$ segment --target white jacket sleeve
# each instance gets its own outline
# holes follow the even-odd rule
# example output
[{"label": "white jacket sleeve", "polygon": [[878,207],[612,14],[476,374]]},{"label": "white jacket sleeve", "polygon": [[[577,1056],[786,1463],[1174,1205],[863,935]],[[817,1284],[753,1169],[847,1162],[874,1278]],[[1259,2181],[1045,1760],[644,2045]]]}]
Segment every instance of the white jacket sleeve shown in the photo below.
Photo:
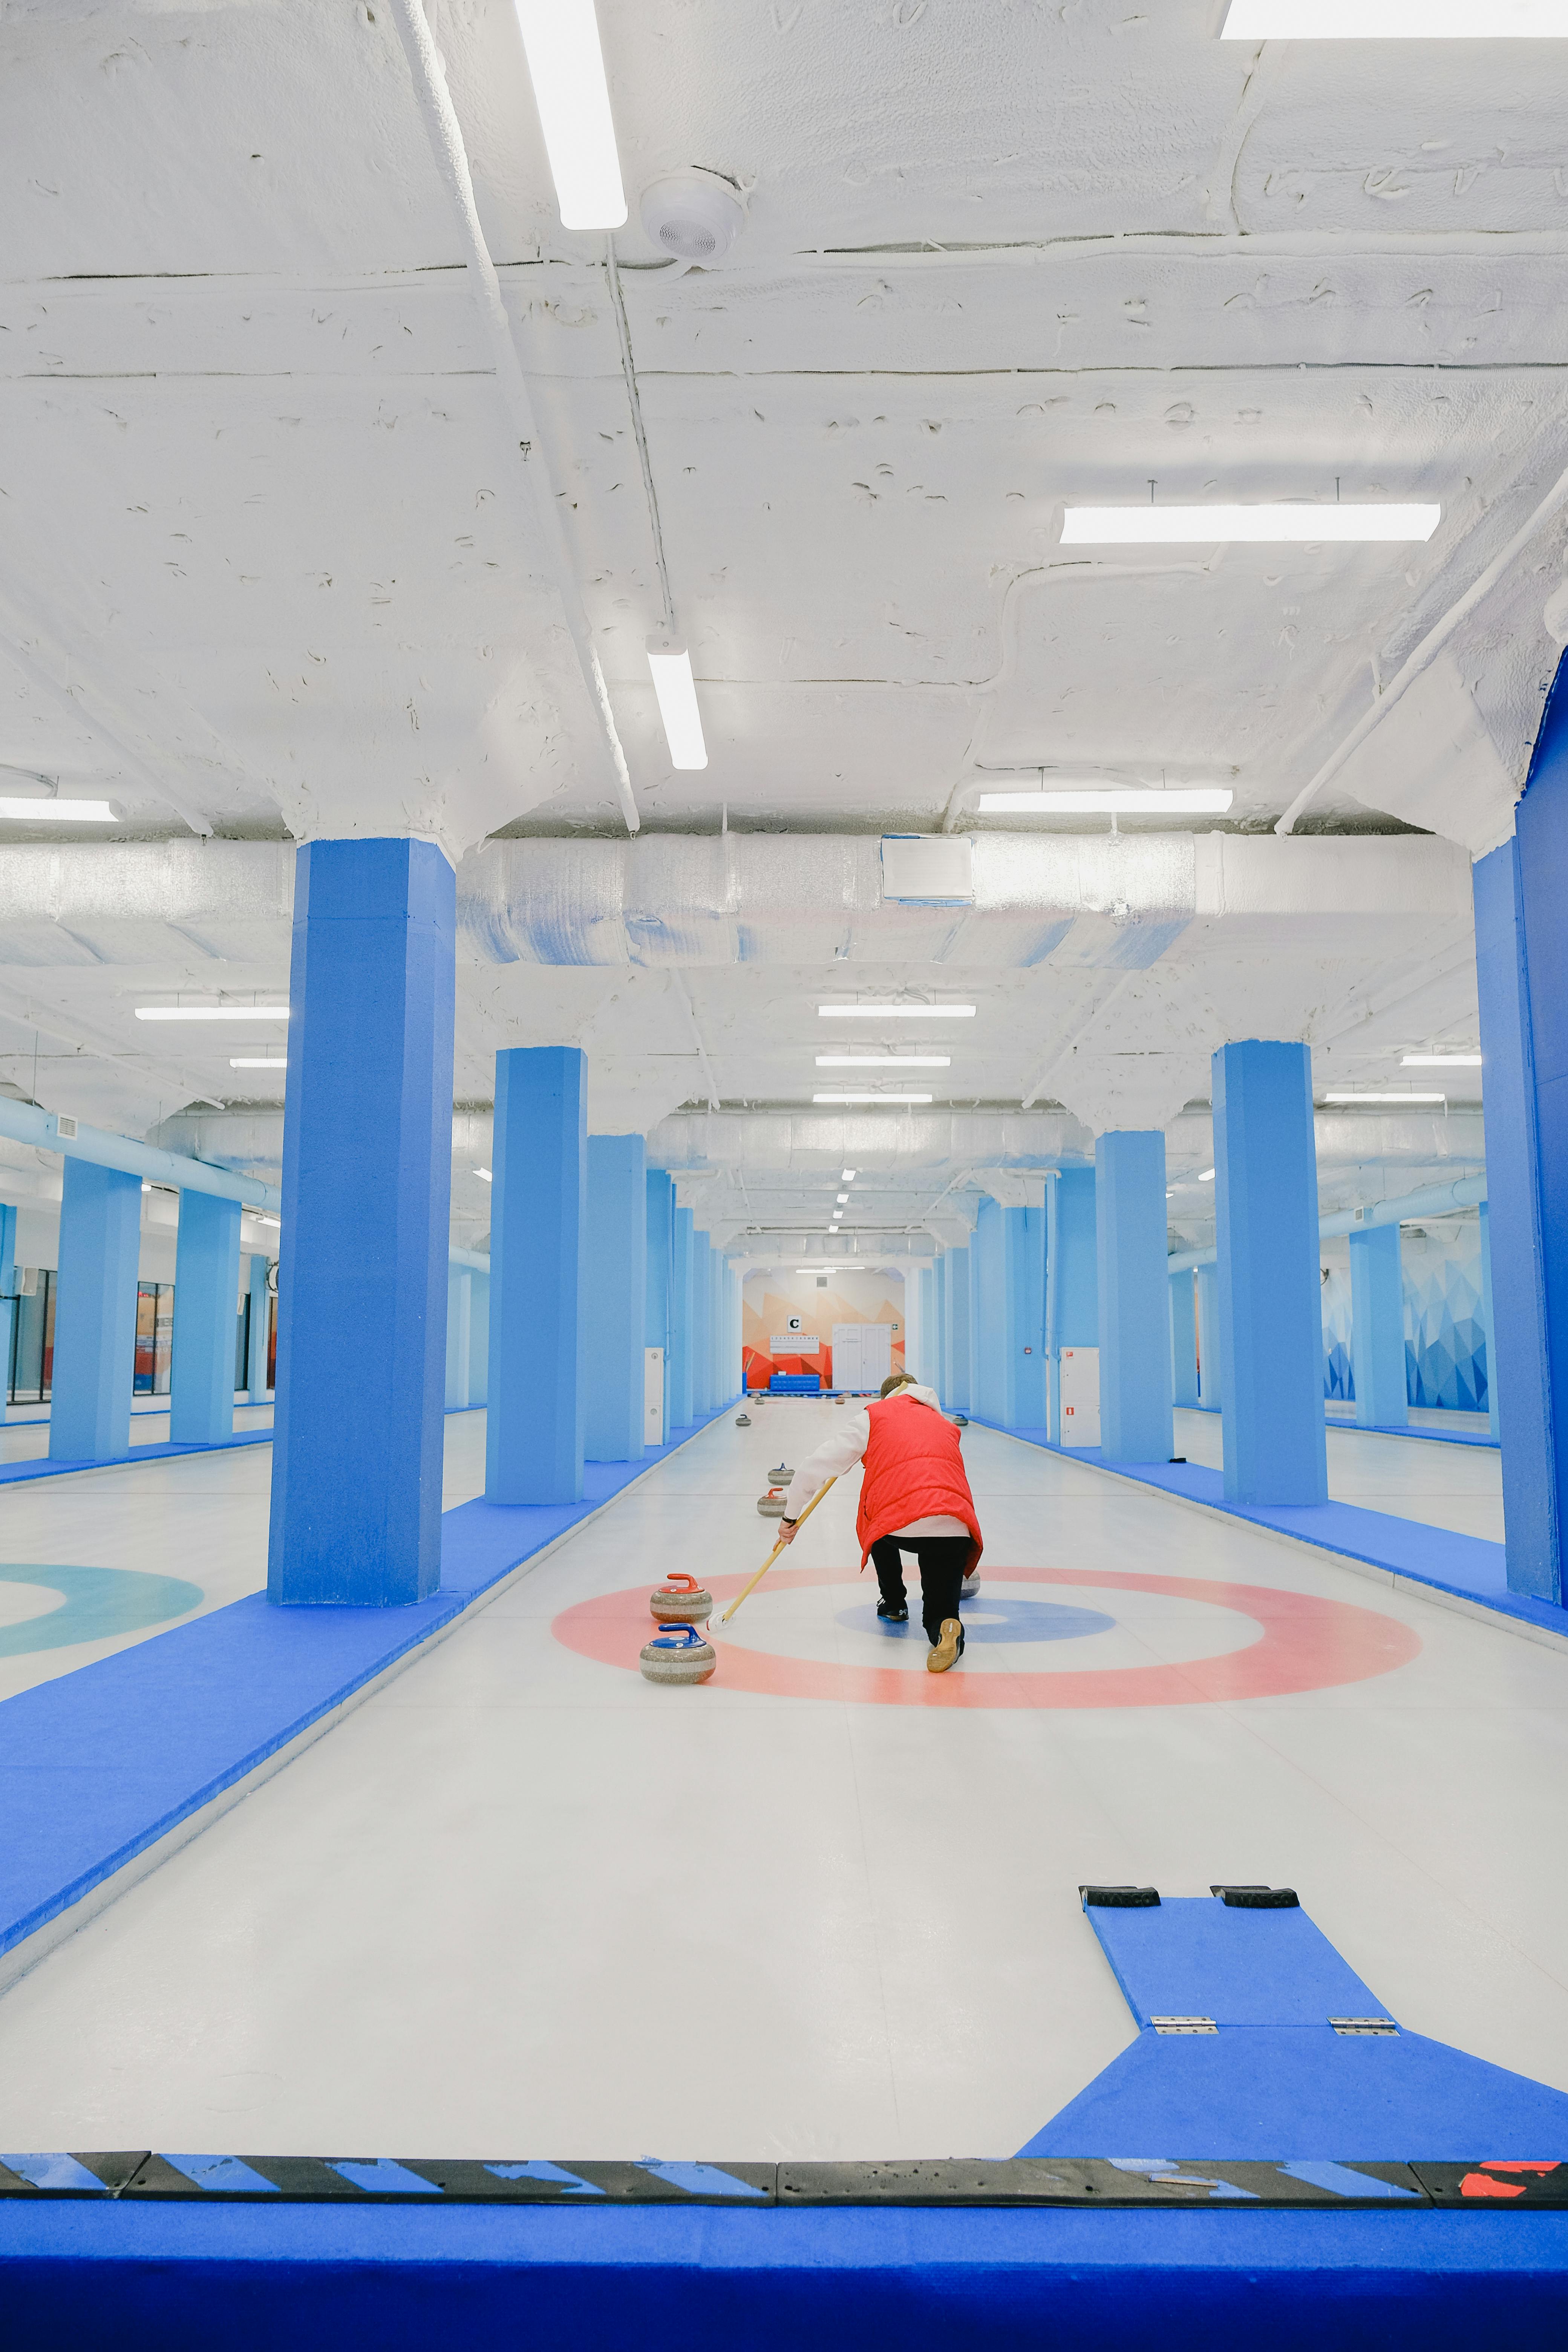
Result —
[{"label": "white jacket sleeve", "polygon": [[829,1477],[842,1475],[862,1460],[870,1436],[868,1413],[862,1406],[847,1415],[839,1427],[796,1468],[789,1488],[784,1517],[795,1521]]}]

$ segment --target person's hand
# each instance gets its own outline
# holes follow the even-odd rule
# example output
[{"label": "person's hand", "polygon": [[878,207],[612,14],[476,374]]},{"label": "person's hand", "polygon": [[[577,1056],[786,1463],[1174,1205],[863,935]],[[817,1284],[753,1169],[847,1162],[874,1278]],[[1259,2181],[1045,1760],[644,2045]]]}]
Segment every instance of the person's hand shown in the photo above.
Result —
[{"label": "person's hand", "polygon": [[779,1530],[779,1540],[784,1546],[792,1542],[796,1532],[798,1522],[787,1519],[781,1519]]}]

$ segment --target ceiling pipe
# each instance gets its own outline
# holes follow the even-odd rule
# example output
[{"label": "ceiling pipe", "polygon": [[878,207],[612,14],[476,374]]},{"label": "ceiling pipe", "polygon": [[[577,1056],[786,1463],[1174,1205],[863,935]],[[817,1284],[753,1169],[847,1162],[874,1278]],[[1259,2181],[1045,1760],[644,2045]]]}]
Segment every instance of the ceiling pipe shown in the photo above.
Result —
[{"label": "ceiling pipe", "polygon": [[[1444,1215],[1484,1203],[1488,1196],[1485,1174],[1430,1186],[1402,1195],[1333,1213],[1319,1220],[1320,1237],[1323,1240],[1373,1228]],[[1217,1248],[1212,1245],[1208,1249],[1182,1251],[1170,1255],[1167,1264],[1169,1273],[1184,1272],[1216,1261]]]},{"label": "ceiling pipe", "polygon": [[77,1159],[177,1189],[195,1191],[276,1212],[282,1208],[281,1193],[277,1187],[201,1160],[139,1142],[33,1106],[0,1097],[0,1133],[25,1145]]},{"label": "ceiling pipe", "polygon": [[520,362],[494,266],[479,217],[463,137],[420,0],[390,0],[437,166],[453,205],[465,246],[467,265],[482,325],[489,343],[497,383],[508,409],[542,543],[609,755],[616,793],[628,833],[637,834],[641,824],[624,751],[557,506],[529,388]]}]

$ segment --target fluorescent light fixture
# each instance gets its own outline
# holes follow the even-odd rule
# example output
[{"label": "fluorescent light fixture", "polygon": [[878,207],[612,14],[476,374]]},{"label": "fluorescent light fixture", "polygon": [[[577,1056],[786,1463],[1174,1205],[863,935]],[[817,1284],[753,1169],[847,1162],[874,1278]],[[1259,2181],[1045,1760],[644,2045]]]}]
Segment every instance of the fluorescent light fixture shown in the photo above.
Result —
[{"label": "fluorescent light fixture", "polygon": [[1480,1054],[1458,1053],[1454,1054],[1408,1054],[1402,1056],[1402,1066],[1461,1067],[1479,1067],[1482,1066],[1482,1057]]},{"label": "fluorescent light fixture", "polygon": [[881,1103],[896,1105],[929,1105],[933,1097],[928,1093],[821,1093],[813,1095],[814,1105],[869,1105]]},{"label": "fluorescent light fixture", "polygon": [[1361,1091],[1328,1091],[1321,1097],[1326,1104],[1336,1105],[1364,1103],[1390,1105],[1431,1105],[1447,1103],[1447,1096],[1438,1093]]},{"label": "fluorescent light fixture", "polygon": [[1215,1170],[1212,1167],[1208,1171],[1200,1172],[1197,1181],[1201,1182],[1207,1182],[1215,1181]]},{"label": "fluorescent light fixture", "polygon": [[255,1068],[283,1069],[287,1067],[287,1056],[230,1056],[229,1063],[230,1069]]},{"label": "fluorescent light fixture", "polygon": [[487,1168],[478,1168],[472,1171],[478,1178],[489,1183],[493,1181],[493,1174],[491,1170]]},{"label": "fluorescent light fixture", "polygon": [[658,639],[647,640],[647,653],[672,766],[679,771],[699,771],[707,768],[708,759],[688,649]]},{"label": "fluorescent light fixture", "polygon": [[1563,0],[1233,0],[1220,37],[1234,40],[1387,39],[1545,38],[1568,37],[1568,6]]},{"label": "fluorescent light fixture", "polygon": [[576,230],[610,229],[625,224],[627,215],[594,0],[514,0],[563,226]]},{"label": "fluorescent light fixture", "polygon": [[851,1170],[846,1169],[841,1171],[841,1181],[847,1183],[855,1181],[858,1171]]},{"label": "fluorescent light fixture", "polygon": [[1270,542],[1426,541],[1441,519],[1441,508],[1435,504],[1279,502],[1247,505],[1139,505],[1068,508],[1061,538],[1064,545]]},{"label": "fluorescent light fixture", "polygon": [[828,1262],[811,1265],[799,1266],[795,1270],[796,1274],[825,1274],[837,1270],[837,1262]]},{"label": "fluorescent light fixture", "polygon": [[849,1195],[846,1193],[842,1193],[836,1196],[837,1202],[840,1206],[847,1205],[849,1199]]},{"label": "fluorescent light fixture", "polygon": [[905,1003],[882,1003],[865,1002],[852,1004],[818,1004],[818,1017],[856,1019],[905,1018],[913,1019],[952,1019],[973,1017],[977,1008],[972,1004],[942,1004],[926,1005]]},{"label": "fluorescent light fixture", "polygon": [[15,797],[0,795],[0,817],[25,822],[39,822],[89,824],[111,824],[117,821],[115,813],[107,802],[100,800],[68,800],[41,796]]},{"label": "fluorescent light fixture", "polygon": [[280,1229],[280,1222],[277,1217],[262,1214],[257,1217],[256,1222],[259,1224],[276,1229]]},{"label": "fluorescent light fixture", "polygon": [[815,1057],[817,1068],[943,1068],[951,1066],[951,1056],[946,1055],[820,1055]]},{"label": "fluorescent light fixture", "polygon": [[1194,813],[1225,814],[1231,807],[1235,793],[1225,787],[1181,787],[1167,789],[1128,787],[1081,788],[1056,790],[1005,791],[980,793],[977,805],[980,812],[1042,815],[1108,813],[1166,814]]},{"label": "fluorescent light fixture", "polygon": [[148,1021],[247,1021],[288,1020],[290,1008],[286,1004],[245,1006],[226,1004],[200,1006],[138,1006],[134,1008],[136,1019]]}]

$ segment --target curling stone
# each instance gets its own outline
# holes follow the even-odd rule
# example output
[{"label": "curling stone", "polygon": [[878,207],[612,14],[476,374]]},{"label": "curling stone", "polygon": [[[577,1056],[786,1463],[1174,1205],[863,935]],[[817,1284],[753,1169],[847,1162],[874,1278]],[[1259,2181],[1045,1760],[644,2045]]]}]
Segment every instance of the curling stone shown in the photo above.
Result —
[{"label": "curling stone", "polygon": [[743,1412],[736,1416],[735,1426],[740,1427],[747,1427],[751,1425],[750,1416]]},{"label": "curling stone", "polygon": [[717,1662],[715,1651],[690,1622],[672,1624],[642,1647],[639,1666],[645,1678],[657,1684],[693,1684],[704,1682],[713,1675]]},{"label": "curling stone", "polygon": [[695,1576],[677,1571],[667,1577],[664,1584],[650,1595],[649,1604],[651,1616],[660,1624],[682,1625],[702,1623],[710,1616],[713,1604],[711,1594],[700,1585]]},{"label": "curling stone", "polygon": [[768,1475],[771,1485],[787,1485],[795,1474],[792,1466],[783,1463],[769,1471]]},{"label": "curling stone", "polygon": [[758,1499],[757,1507],[760,1513],[766,1516],[783,1517],[787,1500],[787,1490],[784,1486],[771,1485],[766,1493]]}]

